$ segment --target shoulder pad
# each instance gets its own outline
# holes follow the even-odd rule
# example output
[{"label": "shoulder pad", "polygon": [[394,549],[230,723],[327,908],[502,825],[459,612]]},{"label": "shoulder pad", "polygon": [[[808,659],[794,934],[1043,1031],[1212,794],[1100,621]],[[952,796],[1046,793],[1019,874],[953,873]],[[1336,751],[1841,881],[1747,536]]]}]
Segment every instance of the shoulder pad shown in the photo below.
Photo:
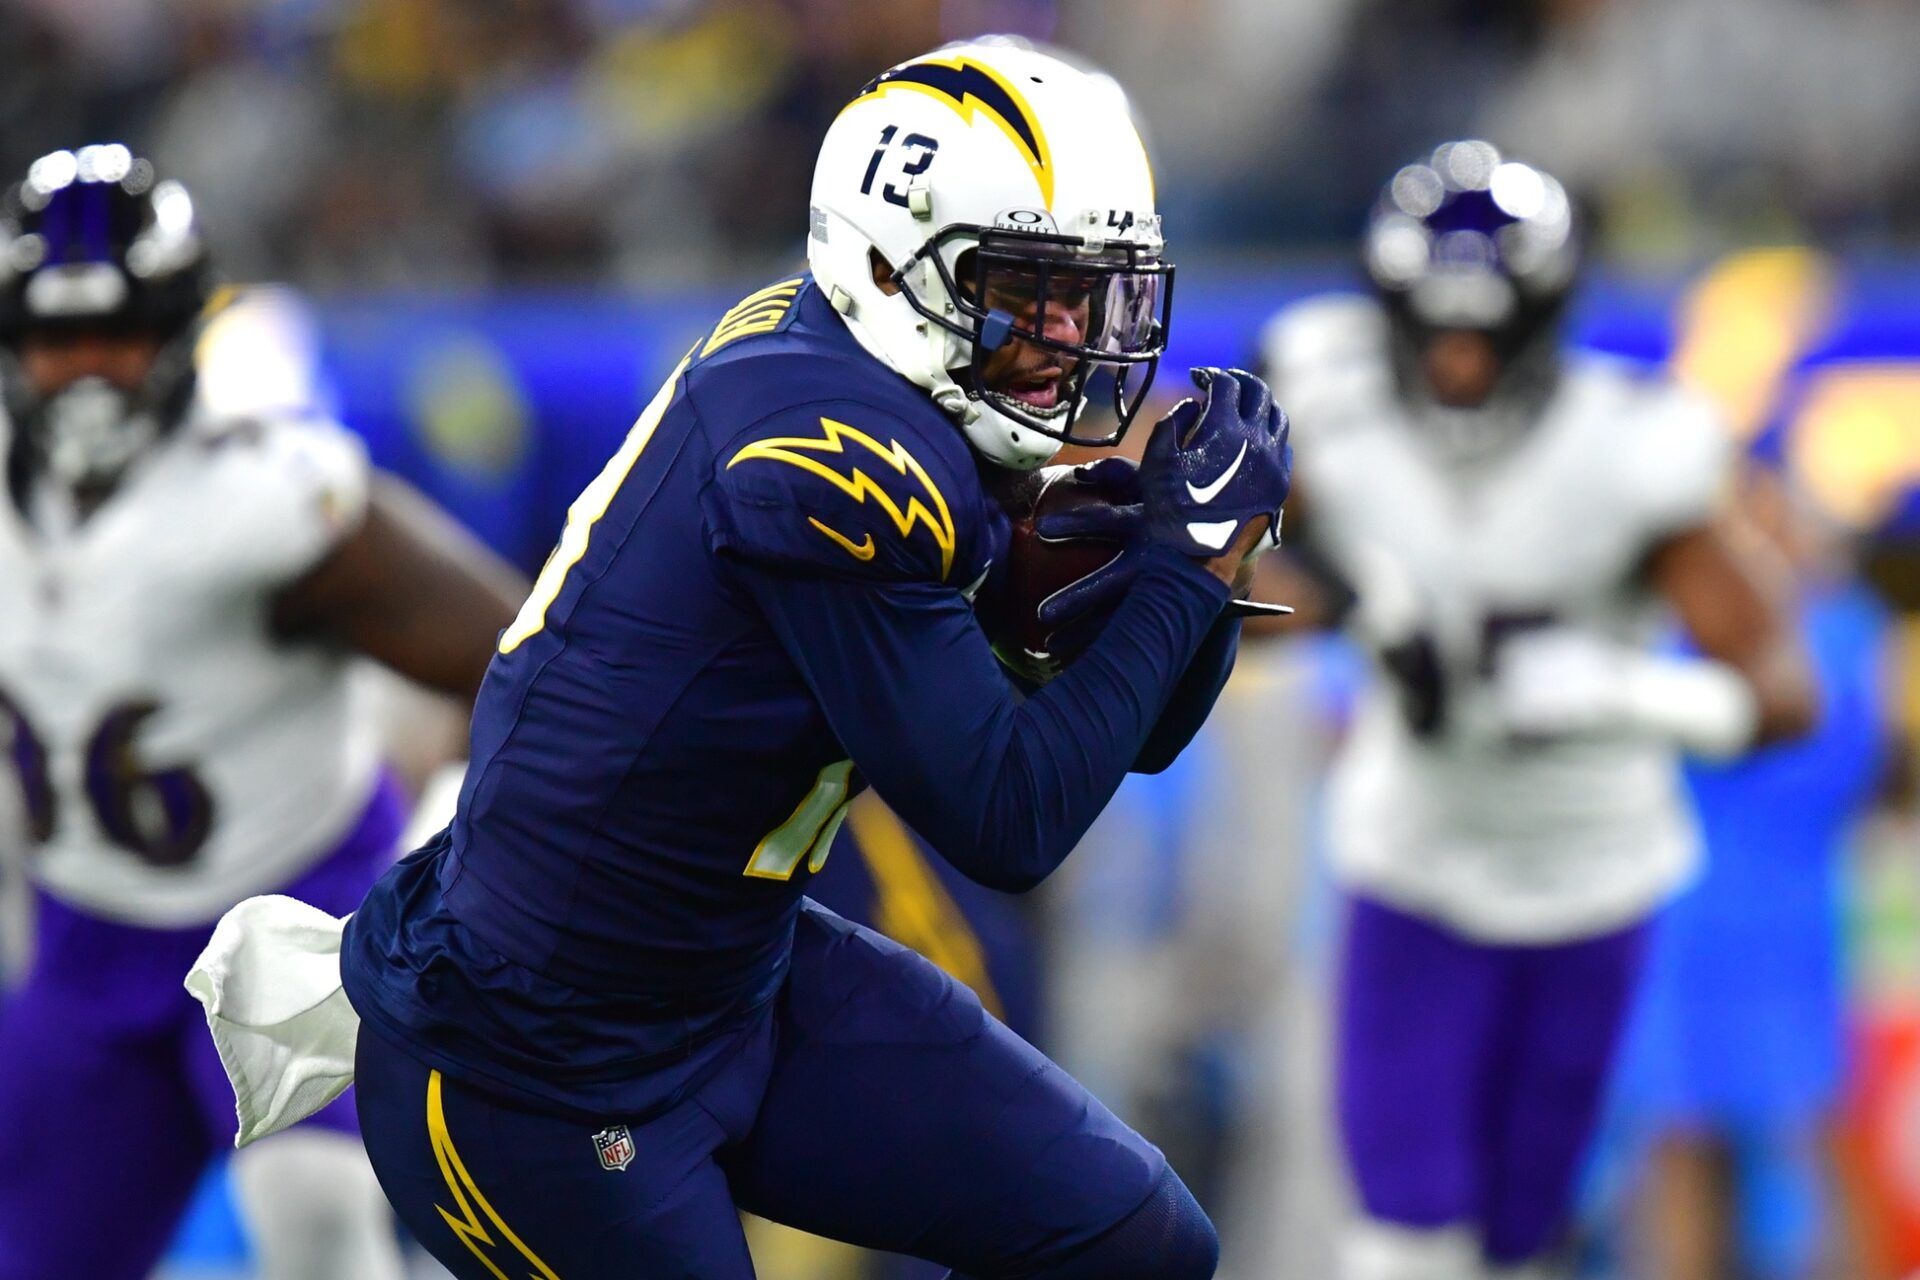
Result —
[{"label": "shoulder pad", "polygon": [[1615,425],[1621,445],[1619,478],[1622,504],[1638,516],[1649,538],[1653,540],[1711,519],[1729,494],[1736,448],[1731,433],[1712,403],[1663,376],[1650,375],[1634,378],[1624,386],[1625,422]]},{"label": "shoulder pad", "polygon": [[1310,436],[1350,416],[1368,416],[1375,406],[1392,396],[1392,375],[1388,359],[1385,315],[1372,299],[1356,294],[1330,294],[1310,298],[1288,307],[1266,323],[1261,336],[1261,361],[1277,402],[1288,412],[1290,419]]},{"label": "shoulder pad", "polygon": [[1273,316],[1262,329],[1262,355],[1279,375],[1293,369],[1319,367],[1331,360],[1378,359],[1386,341],[1386,318],[1377,302],[1358,293],[1329,293],[1306,298],[1289,306]]},{"label": "shoulder pad", "polygon": [[365,518],[370,468],[363,443],[344,427],[327,419],[259,416],[199,424],[191,444],[205,452],[209,474],[225,513],[222,524],[231,540],[230,556],[236,569],[268,578],[292,578],[304,572]]},{"label": "shoulder pad", "polygon": [[821,402],[778,414],[733,438],[716,454],[714,478],[705,498],[710,547],[771,566],[890,581],[955,582],[974,557],[969,548],[981,539],[981,483],[957,431],[945,441],[885,410],[856,402]]}]

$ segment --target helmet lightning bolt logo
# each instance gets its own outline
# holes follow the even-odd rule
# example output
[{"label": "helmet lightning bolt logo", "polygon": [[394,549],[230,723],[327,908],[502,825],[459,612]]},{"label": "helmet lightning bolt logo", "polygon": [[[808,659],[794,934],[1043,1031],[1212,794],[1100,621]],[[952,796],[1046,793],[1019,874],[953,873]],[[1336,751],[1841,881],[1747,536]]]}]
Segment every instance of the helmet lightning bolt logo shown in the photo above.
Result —
[{"label": "helmet lightning bolt logo", "polygon": [[1044,205],[1052,209],[1054,177],[1047,140],[1033,112],[1017,89],[990,67],[962,56],[950,60],[931,58],[901,66],[880,75],[863,89],[848,107],[896,89],[917,91],[945,104],[967,120],[977,112],[984,112],[1016,146],[1036,179]]},{"label": "helmet lightning bolt logo", "polygon": [[[750,460],[765,459],[798,467],[827,481],[862,505],[870,499],[888,516],[903,538],[909,536],[916,525],[925,526],[941,552],[941,577],[944,582],[955,556],[956,532],[948,504],[923,466],[895,439],[884,445],[868,434],[831,418],[821,417],[822,438],[772,437],[744,446],[727,464],[728,469]],[[847,460],[847,444],[857,445],[899,474],[916,480],[930,501],[930,505],[917,496],[910,497],[904,507],[857,465],[850,465],[844,474],[821,458],[832,456]],[[876,552],[870,533],[857,543],[810,515],[809,523],[859,560],[871,560]]]}]

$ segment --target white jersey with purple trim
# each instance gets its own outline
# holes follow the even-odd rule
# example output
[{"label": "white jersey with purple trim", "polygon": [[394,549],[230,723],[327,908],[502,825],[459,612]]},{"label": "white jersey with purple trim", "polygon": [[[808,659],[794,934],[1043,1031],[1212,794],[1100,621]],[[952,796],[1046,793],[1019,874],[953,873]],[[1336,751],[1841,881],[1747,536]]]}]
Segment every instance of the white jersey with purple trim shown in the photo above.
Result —
[{"label": "white jersey with purple trim", "polygon": [[1602,933],[1640,918],[1685,882],[1698,862],[1698,842],[1670,746],[1622,736],[1517,747],[1489,724],[1488,683],[1500,638],[1518,629],[1558,623],[1639,648],[1656,642],[1666,614],[1643,575],[1648,555],[1664,538],[1709,519],[1722,496],[1730,466],[1728,437],[1708,408],[1663,379],[1598,356],[1572,355],[1550,401],[1502,444],[1470,454],[1448,446],[1394,394],[1384,314],[1364,297],[1313,298],[1277,316],[1265,332],[1264,353],[1278,400],[1293,418],[1300,486],[1312,540],[1363,596],[1369,615],[1431,639],[1447,706],[1438,730],[1416,733],[1389,673],[1376,669],[1329,783],[1329,834],[1336,874],[1352,886],[1487,942],[1548,943]]},{"label": "white jersey with purple trim", "polygon": [[373,724],[351,706],[348,654],[316,643],[279,643],[268,632],[273,594],[311,568],[364,516],[369,470],[359,441],[333,422],[284,416],[221,420],[199,415],[134,463],[112,496],[77,524],[61,493],[42,483],[20,498],[0,495],[0,733],[11,733],[10,765],[28,829],[30,874],[43,890],[93,914],[156,928],[210,922],[240,899],[284,883],[332,847],[358,817],[378,769]]}]

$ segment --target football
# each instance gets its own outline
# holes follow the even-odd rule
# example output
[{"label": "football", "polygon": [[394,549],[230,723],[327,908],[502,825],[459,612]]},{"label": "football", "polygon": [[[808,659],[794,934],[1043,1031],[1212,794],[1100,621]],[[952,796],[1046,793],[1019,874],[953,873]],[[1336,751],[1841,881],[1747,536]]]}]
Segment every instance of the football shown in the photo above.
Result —
[{"label": "football", "polygon": [[995,570],[976,601],[976,613],[1000,660],[1015,672],[1037,683],[1053,677],[1074,654],[1062,650],[1038,617],[1040,605],[1054,593],[1109,563],[1122,550],[1119,541],[1105,538],[1043,539],[1035,528],[1041,517],[1108,502],[1096,487],[1079,481],[1071,465],[1053,465],[1026,472],[998,471],[988,489],[1008,516],[1012,528],[1006,564]]}]

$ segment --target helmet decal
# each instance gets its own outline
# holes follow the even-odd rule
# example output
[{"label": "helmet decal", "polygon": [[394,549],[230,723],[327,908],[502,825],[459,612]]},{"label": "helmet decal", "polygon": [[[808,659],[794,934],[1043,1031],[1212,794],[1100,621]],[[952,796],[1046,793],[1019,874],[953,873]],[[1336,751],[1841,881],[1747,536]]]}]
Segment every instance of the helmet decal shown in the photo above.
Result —
[{"label": "helmet decal", "polygon": [[1046,137],[1021,93],[997,72],[980,62],[963,55],[952,59],[929,58],[890,70],[871,81],[849,106],[898,88],[922,93],[953,108],[964,120],[983,111],[1020,150],[1039,187],[1043,202],[1052,207],[1054,183]]}]

